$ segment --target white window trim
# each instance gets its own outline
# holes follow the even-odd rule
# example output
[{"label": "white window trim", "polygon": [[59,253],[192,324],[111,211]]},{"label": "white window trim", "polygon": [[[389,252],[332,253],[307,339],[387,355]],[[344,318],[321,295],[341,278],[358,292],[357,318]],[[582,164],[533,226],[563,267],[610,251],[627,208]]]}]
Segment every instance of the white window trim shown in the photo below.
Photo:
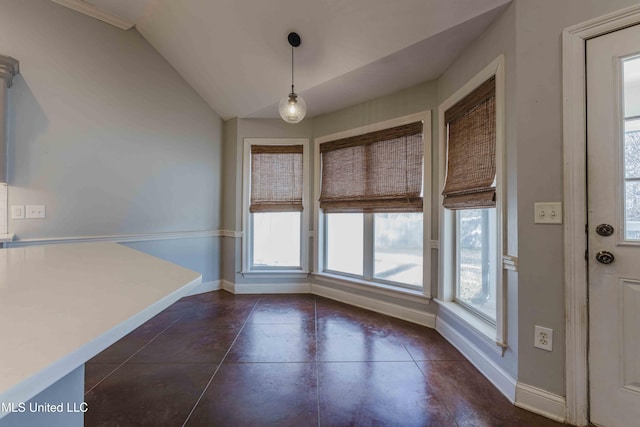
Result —
[{"label": "white window trim", "polygon": [[[309,271],[308,241],[309,237],[309,208],[311,208],[309,186],[309,159],[310,143],[308,138],[244,138],[243,145],[243,166],[242,221],[243,226],[242,241],[242,273],[245,277],[264,278],[283,278],[300,276],[305,278]],[[251,215],[249,211],[251,191],[250,184],[250,172],[251,145],[303,145],[303,210],[301,214],[301,238],[300,245],[301,267],[292,269],[272,268],[252,268],[250,253],[252,245]]]},{"label": "white window trim", "polygon": [[[505,163],[504,141],[505,129],[505,85],[504,56],[500,55],[439,106],[438,115],[440,159],[439,166],[439,188],[443,188],[446,168],[446,146],[447,142],[444,115],[447,110],[491,77],[495,75],[496,89],[496,235],[497,255],[495,261],[497,270],[502,268],[503,251],[506,246],[505,219]],[[507,347],[505,272],[504,268],[496,278],[496,326],[487,328],[488,323],[479,316],[465,316],[460,310],[467,311],[457,304],[449,304],[454,301],[455,291],[455,281],[454,266],[455,254],[454,231],[455,222],[454,211],[442,207],[443,196],[440,196],[440,234],[441,238],[439,255],[440,261],[440,269],[438,293],[438,301],[443,303],[449,310],[453,314],[461,320],[486,335],[491,333],[490,339],[503,348]]]},{"label": "white window trim", "polygon": [[[320,137],[314,139],[314,227],[316,231],[316,253],[314,259],[313,272],[320,276],[336,277],[335,272],[327,273],[323,272],[325,249],[324,245],[325,225],[324,215],[320,209],[319,200],[321,188],[321,167],[320,144],[330,141],[355,136],[412,123],[421,120],[423,124],[424,160],[423,187],[424,191],[423,216],[423,279],[422,296],[431,298],[431,204],[432,160],[431,150],[432,144],[431,109],[421,112],[368,125]],[[359,285],[363,283],[368,283],[374,286],[380,285],[380,282],[369,281],[338,274],[341,280]],[[386,284],[402,289],[406,289],[386,282]]]}]

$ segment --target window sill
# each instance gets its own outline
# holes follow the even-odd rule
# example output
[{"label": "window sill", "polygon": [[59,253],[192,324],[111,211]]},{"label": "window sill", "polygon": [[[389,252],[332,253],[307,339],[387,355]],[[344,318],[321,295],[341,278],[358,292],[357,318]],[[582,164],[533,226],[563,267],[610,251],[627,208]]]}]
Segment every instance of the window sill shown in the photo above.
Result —
[{"label": "window sill", "polygon": [[501,352],[501,346],[498,345],[496,340],[497,332],[496,328],[481,318],[473,314],[455,302],[436,300],[439,306],[439,309],[467,326],[470,332],[487,343],[495,347],[496,352]]},{"label": "window sill", "polygon": [[266,278],[271,279],[283,279],[308,278],[310,272],[299,270],[255,270],[251,271],[244,271],[241,273],[243,277],[247,278],[260,279]]},{"label": "window sill", "polygon": [[359,290],[363,290],[374,293],[408,301],[413,301],[422,303],[429,302],[431,298],[429,295],[425,295],[422,291],[409,289],[391,285],[333,274],[324,272],[322,273],[312,273],[313,277],[320,283],[334,284]]}]

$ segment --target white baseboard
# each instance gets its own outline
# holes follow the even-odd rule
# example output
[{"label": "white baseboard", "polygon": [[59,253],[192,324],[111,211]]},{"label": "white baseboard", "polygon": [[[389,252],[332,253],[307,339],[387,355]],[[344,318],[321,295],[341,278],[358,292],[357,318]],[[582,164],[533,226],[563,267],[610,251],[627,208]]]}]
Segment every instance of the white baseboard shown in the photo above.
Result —
[{"label": "white baseboard", "polygon": [[221,280],[216,280],[218,281],[213,281],[203,282],[197,285],[192,289],[190,291],[186,296],[195,295],[199,294],[213,291],[221,289]]},{"label": "white baseboard", "polygon": [[309,293],[366,309],[432,328],[435,328],[436,323],[436,319],[434,314],[421,311],[347,292],[316,284],[304,283],[278,284],[237,284],[222,279],[221,288],[229,292],[236,294],[258,294],[291,293]]},{"label": "white baseboard", "polygon": [[359,295],[316,284],[311,284],[311,293],[320,296],[335,300],[380,313],[421,325],[434,328],[436,324],[436,318],[434,314],[409,308]]},{"label": "white baseboard", "polygon": [[222,289],[231,293],[235,293],[235,283],[229,281],[223,280],[221,280],[221,289]]},{"label": "white baseboard", "polygon": [[516,400],[516,382],[513,378],[475,346],[475,345],[440,317],[437,317],[436,330],[455,347],[513,404]]},{"label": "white baseboard", "polygon": [[516,396],[515,405],[521,408],[560,422],[565,422],[566,418],[566,401],[565,397],[522,383],[518,382],[516,388]]},{"label": "white baseboard", "polygon": [[298,293],[310,293],[310,283],[290,283],[260,284],[239,284],[222,280],[222,289],[226,290],[235,294],[275,294]]}]

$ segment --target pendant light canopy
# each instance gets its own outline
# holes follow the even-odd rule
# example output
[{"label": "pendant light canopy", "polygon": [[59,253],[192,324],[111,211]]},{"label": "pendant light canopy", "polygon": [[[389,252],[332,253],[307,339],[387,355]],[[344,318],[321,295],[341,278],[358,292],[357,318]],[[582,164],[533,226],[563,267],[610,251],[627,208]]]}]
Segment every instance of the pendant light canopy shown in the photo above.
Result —
[{"label": "pendant light canopy", "polygon": [[306,116],[306,103],[303,98],[296,94],[294,90],[294,48],[299,46],[301,43],[301,38],[297,33],[292,32],[288,34],[288,41],[292,48],[291,55],[292,60],[291,62],[292,70],[291,74],[292,78],[291,91],[288,96],[282,99],[279,104],[279,113],[283,120],[289,123],[298,123]]}]

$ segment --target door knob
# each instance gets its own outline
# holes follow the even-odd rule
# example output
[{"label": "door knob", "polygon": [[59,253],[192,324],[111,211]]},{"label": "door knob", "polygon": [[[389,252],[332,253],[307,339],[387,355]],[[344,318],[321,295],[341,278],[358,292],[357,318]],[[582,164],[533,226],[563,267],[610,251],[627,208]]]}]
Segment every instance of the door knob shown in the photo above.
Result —
[{"label": "door knob", "polygon": [[597,234],[601,236],[611,236],[614,232],[614,227],[609,224],[600,224],[595,229]]},{"label": "door knob", "polygon": [[602,264],[610,264],[613,262],[615,258],[613,254],[607,251],[599,251],[596,255],[595,257],[598,262]]}]

